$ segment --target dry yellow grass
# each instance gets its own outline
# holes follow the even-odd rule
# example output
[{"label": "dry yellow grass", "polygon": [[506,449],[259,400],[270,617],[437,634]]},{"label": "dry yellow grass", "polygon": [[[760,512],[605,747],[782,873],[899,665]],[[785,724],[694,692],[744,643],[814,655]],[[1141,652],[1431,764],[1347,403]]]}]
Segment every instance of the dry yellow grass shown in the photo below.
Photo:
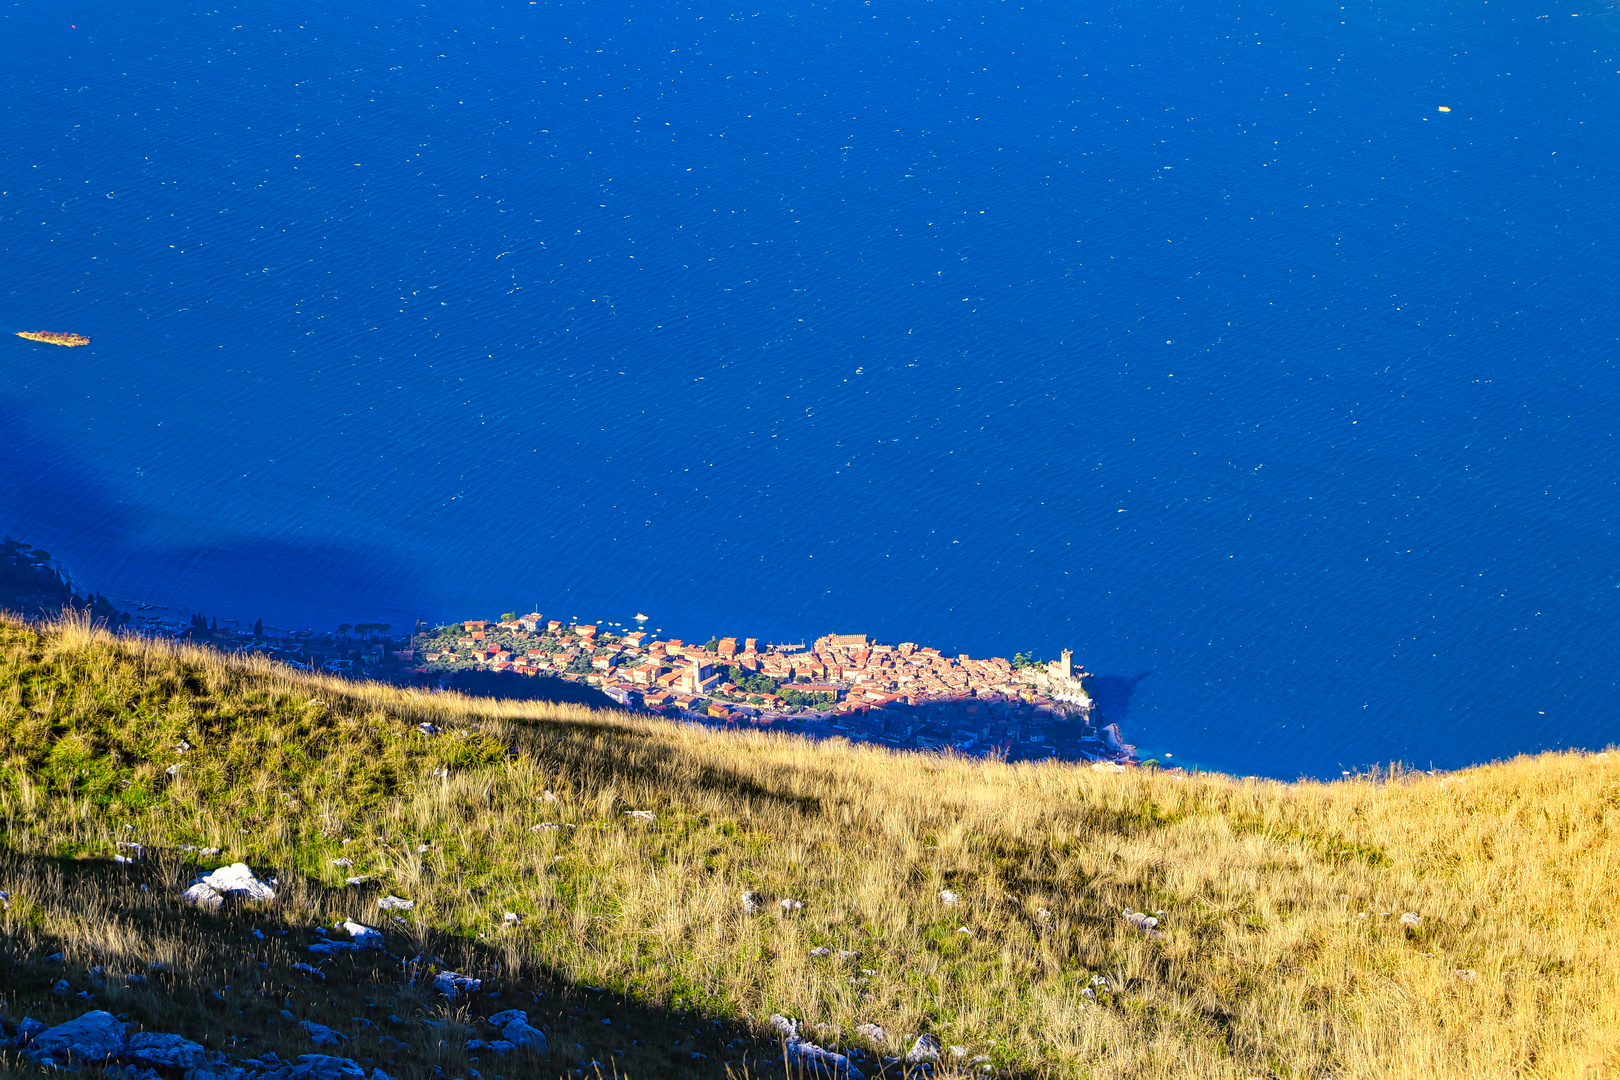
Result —
[{"label": "dry yellow grass", "polygon": [[[0,661],[0,708],[14,737],[0,766],[0,826],[12,856],[106,857],[130,833],[153,845],[214,843],[291,881],[280,916],[293,921],[360,913],[341,874],[372,874],[383,890],[419,900],[411,933],[473,942],[513,985],[598,986],[662,1014],[721,1018],[759,1031],[772,1012],[826,1025],[816,1041],[883,1053],[855,1030],[875,1022],[896,1042],[926,1031],[1009,1074],[1112,1077],[1609,1077],[1620,1069],[1620,962],[1607,934],[1619,914],[1620,754],[1551,753],[1437,777],[1404,772],[1324,784],[1094,770],[1069,764],[1009,764],[713,730],[569,707],[427,695],[315,677],[198,650],[108,639],[72,625],[9,630]],[[23,949],[29,933],[70,941],[83,958],[158,948],[120,943],[128,929],[113,897],[87,919],[33,894],[0,924]],[[179,731],[195,748],[174,782],[159,751]],[[672,1075],[673,1061],[630,1052],[620,1059],[633,1075]],[[1125,909],[1161,913],[1158,939],[1130,925]],[[719,1059],[680,1064],[680,1072],[724,1074]],[[153,732],[143,745],[109,736],[145,725]],[[617,1033],[598,1034],[592,1052],[606,1061]],[[743,892],[758,893],[763,910],[745,914]],[[338,851],[354,860],[352,871],[329,866]],[[75,764],[114,758],[110,773]]]}]

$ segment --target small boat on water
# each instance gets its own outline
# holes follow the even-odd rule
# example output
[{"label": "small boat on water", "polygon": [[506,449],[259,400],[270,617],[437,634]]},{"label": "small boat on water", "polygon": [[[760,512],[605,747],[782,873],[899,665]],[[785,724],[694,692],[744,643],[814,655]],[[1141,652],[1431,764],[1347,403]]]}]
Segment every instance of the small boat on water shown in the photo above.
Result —
[{"label": "small boat on water", "polygon": [[54,332],[18,332],[16,336],[31,340],[69,347],[86,345],[90,342],[89,338],[78,334]]}]

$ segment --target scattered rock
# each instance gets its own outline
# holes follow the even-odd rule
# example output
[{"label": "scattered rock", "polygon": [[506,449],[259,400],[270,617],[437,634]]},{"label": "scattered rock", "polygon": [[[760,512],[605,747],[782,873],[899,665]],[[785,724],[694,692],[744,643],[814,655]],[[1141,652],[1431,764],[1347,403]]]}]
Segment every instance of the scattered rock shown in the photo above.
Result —
[{"label": "scattered rock", "polygon": [[349,934],[355,946],[359,949],[381,949],[385,947],[384,935],[379,930],[346,919],[340,926]]},{"label": "scattered rock", "polygon": [[525,1047],[538,1052],[545,1052],[548,1048],[546,1037],[542,1031],[528,1024],[526,1016],[517,1010],[511,1010],[517,1015],[502,1025],[502,1039],[516,1047]]},{"label": "scattered rock", "polygon": [[558,797],[550,790],[546,790],[541,797],[543,801],[550,802],[554,802],[558,801]]},{"label": "scattered rock", "polygon": [[52,993],[58,996],[65,996],[71,991],[71,985],[67,980],[63,979],[54,984],[52,988]]},{"label": "scattered rock", "polygon": [[1142,912],[1135,912],[1128,908],[1123,910],[1123,917],[1134,928],[1155,939],[1162,939],[1166,937],[1165,933],[1156,929],[1159,920]]},{"label": "scattered rock", "polygon": [[873,1023],[860,1024],[856,1029],[857,1033],[869,1039],[873,1042],[881,1044],[887,1041],[887,1033],[883,1027]]},{"label": "scattered rock", "polygon": [[814,1067],[827,1068],[835,1074],[844,1073],[851,1080],[864,1080],[864,1075],[845,1055],[839,1054],[803,1039],[798,1034],[798,1022],[777,1014],[770,1017],[768,1022],[782,1037],[787,1061]]},{"label": "scattered rock", "polygon": [[960,901],[960,895],[954,891],[946,888],[939,893],[939,900],[946,906],[956,906]]},{"label": "scattered rock", "polygon": [[1422,917],[1415,912],[1407,911],[1400,916],[1398,921],[1400,925],[1407,926],[1418,926],[1422,921]]},{"label": "scattered rock", "polygon": [[762,900],[757,892],[750,891],[746,891],[742,894],[741,901],[742,907],[745,914],[756,914],[762,905]]},{"label": "scattered rock", "polygon": [[1477,971],[1473,969],[1454,969],[1451,974],[1461,981],[1473,983],[1477,978]]},{"label": "scattered rock", "polygon": [[940,1056],[941,1045],[938,1039],[930,1034],[923,1034],[918,1036],[910,1050],[906,1054],[904,1060],[910,1064],[920,1064],[926,1062],[937,1062]]},{"label": "scattered rock", "polygon": [[435,735],[440,733],[440,729],[431,722],[424,722],[418,725],[418,730],[422,733],[428,735]]},{"label": "scattered rock", "polygon": [[65,1065],[106,1061],[118,1054],[124,1043],[124,1025],[109,1013],[96,1009],[73,1020],[38,1032],[29,1042],[26,1053],[41,1064],[47,1056],[56,1064]]},{"label": "scattered rock", "polygon": [[804,903],[796,899],[790,898],[786,898],[780,901],[780,907],[785,912],[795,912],[804,909]]},{"label": "scattered rock", "polygon": [[181,1070],[193,1069],[205,1063],[207,1053],[204,1047],[179,1035],[150,1032],[140,1032],[130,1037],[124,1048],[124,1056],[137,1065],[158,1068]]},{"label": "scattered rock", "polygon": [[[364,1068],[351,1059],[316,1054],[300,1055],[299,1062],[286,1073],[287,1080],[342,1080],[353,1077],[364,1078],[366,1074]],[[269,1075],[279,1076],[280,1072]]]},{"label": "scattered rock", "polygon": [[313,1043],[318,1046],[336,1046],[348,1041],[348,1037],[337,1031],[325,1025],[306,1020],[300,1022],[300,1026],[305,1032]]},{"label": "scattered rock", "polygon": [[312,955],[323,956],[331,956],[338,953],[358,951],[359,947],[356,943],[339,941],[322,940],[312,943],[307,949]]},{"label": "scattered rock", "polygon": [[353,864],[353,860],[347,857],[343,857],[331,861],[332,866],[348,868],[352,868]]},{"label": "scattered rock", "polygon": [[860,954],[858,951],[844,950],[839,950],[837,954],[840,959],[845,960],[850,960],[859,958]]},{"label": "scattered rock", "polygon": [[299,962],[292,965],[291,969],[300,973],[311,979],[315,979],[323,981],[326,979],[326,975],[318,969],[307,963]]},{"label": "scattered rock", "polygon": [[435,990],[453,1002],[464,995],[481,992],[481,980],[469,977],[450,971],[442,971],[434,977],[433,983]]},{"label": "scattered rock", "polygon": [[516,913],[508,911],[503,914],[503,924],[509,926],[515,926],[521,924],[522,917]]},{"label": "scattered rock", "polygon": [[184,763],[177,763],[170,766],[165,770],[165,774],[172,778],[177,777],[184,766]]},{"label": "scattered rock", "polygon": [[816,957],[825,957],[830,955],[831,951],[829,947],[823,946],[810,950],[809,955]]},{"label": "scattered rock", "polygon": [[275,901],[276,894],[270,885],[257,878],[245,863],[235,863],[218,869],[196,879],[191,886],[182,893],[182,899],[207,909],[218,910],[226,897],[235,900]]},{"label": "scattered rock", "polygon": [[653,822],[657,820],[655,813],[651,811],[639,810],[624,811],[624,815],[635,820]]},{"label": "scattered rock", "polygon": [[410,910],[414,908],[416,901],[399,898],[391,895],[378,900],[378,907],[382,910]]}]

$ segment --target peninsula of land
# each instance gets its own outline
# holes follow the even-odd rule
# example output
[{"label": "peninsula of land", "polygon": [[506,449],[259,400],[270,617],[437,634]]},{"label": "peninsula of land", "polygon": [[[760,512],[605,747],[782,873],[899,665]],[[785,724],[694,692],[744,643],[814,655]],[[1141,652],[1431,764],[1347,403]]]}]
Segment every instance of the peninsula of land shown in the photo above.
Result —
[{"label": "peninsula of land", "polygon": [[1026,657],[978,659],[908,642],[884,645],[861,634],[829,634],[809,645],[769,645],[752,638],[719,637],[700,645],[656,637],[644,631],[549,620],[537,612],[496,621],[470,620],[416,636],[410,645],[417,672],[449,686],[458,672],[477,670],[531,677],[552,676],[593,686],[619,704],[714,725],[790,728],[805,734],[836,735],[900,747],[998,754],[1013,759],[1061,757],[1116,762],[1132,761],[1135,748],[1124,742],[1117,725],[1094,722],[1094,704],[1083,683],[1087,676],[1067,650],[1046,664]]}]

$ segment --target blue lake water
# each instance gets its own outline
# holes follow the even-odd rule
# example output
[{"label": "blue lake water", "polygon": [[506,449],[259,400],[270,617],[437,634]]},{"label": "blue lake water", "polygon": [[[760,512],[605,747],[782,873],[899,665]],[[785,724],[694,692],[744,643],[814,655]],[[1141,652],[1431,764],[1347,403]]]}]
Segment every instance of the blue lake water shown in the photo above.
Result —
[{"label": "blue lake water", "polygon": [[785,642],[855,631],[985,656],[1073,648],[1141,753],[1245,773],[1324,775],[1397,758],[1426,768],[1615,740],[1617,576],[1620,20],[1612,8],[1515,0],[1370,4],[853,0],[776,4],[278,2],[238,5],[92,1],[3,9],[0,329],[78,331],[94,342],[74,351],[0,337],[0,530],[48,548],[87,584],[115,596],[287,627],[486,616],[513,609],[620,622],[641,610],[676,637],[736,633]]}]

